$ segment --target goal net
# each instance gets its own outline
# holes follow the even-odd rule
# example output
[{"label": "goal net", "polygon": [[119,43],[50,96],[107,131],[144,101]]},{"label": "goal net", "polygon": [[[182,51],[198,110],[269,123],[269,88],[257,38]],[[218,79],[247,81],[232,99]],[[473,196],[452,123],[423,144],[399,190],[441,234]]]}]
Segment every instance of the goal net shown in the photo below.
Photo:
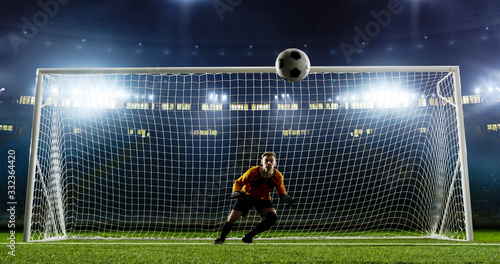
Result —
[{"label": "goal net", "polygon": [[[273,227],[258,237],[273,239],[298,238],[356,238],[415,237],[473,240],[460,86],[458,66],[436,67],[313,67],[308,77],[299,83],[288,83],[280,79],[272,67],[225,68],[38,69],[25,220],[24,241],[96,238],[125,239],[213,239],[217,237],[235,202],[229,199],[234,181],[248,169],[259,164],[261,154],[269,150],[278,154],[278,170],[283,173],[286,190],[296,201],[291,208],[282,203],[273,191],[272,199],[280,219]],[[247,218],[240,219],[227,239],[240,238],[262,219],[252,209]]]}]

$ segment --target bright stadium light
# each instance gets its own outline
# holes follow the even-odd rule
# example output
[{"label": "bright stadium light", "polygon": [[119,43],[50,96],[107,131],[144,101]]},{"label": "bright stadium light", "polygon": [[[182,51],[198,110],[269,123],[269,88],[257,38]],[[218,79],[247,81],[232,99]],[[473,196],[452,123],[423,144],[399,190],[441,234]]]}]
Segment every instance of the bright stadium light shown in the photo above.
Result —
[{"label": "bright stadium light", "polygon": [[211,101],[216,101],[220,100],[224,101],[228,99],[228,96],[225,94],[220,94],[220,95],[216,93],[209,93],[208,96],[208,100]]},{"label": "bright stadium light", "polygon": [[374,91],[365,95],[364,97],[369,103],[373,103],[377,108],[387,108],[408,107],[411,96],[407,92],[396,90],[382,90],[380,91]]},{"label": "bright stadium light", "polygon": [[116,94],[117,97],[123,100],[128,99],[126,98],[130,98],[130,94],[124,91],[117,91]]},{"label": "bright stadium light", "polygon": [[[124,101],[128,99],[131,95],[125,91],[116,87],[117,86],[110,83],[106,82],[104,83],[81,83],[77,86],[72,87],[70,94],[65,96],[70,96],[74,103],[74,106],[79,107],[84,107],[90,109],[113,108],[117,108]],[[135,99],[139,101],[139,95],[135,95]],[[56,86],[55,92],[58,90]]]},{"label": "bright stadium light", "polygon": [[60,88],[58,86],[54,85],[50,87],[48,92],[50,97],[54,98],[55,97],[59,97],[60,93]]},{"label": "bright stadium light", "polygon": [[87,97],[90,108],[104,108],[108,106],[108,103],[112,102],[112,98],[110,93],[108,91],[97,89],[96,90],[95,88],[90,90]]}]

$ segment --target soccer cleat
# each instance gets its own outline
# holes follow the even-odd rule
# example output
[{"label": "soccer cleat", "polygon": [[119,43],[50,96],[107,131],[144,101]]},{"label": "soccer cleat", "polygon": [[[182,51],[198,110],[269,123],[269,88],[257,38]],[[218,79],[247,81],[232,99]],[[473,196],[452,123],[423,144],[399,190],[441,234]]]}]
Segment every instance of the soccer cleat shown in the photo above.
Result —
[{"label": "soccer cleat", "polygon": [[219,238],[216,239],[213,244],[215,245],[219,245],[224,243],[225,241],[225,239],[223,239],[219,237]]},{"label": "soccer cleat", "polygon": [[253,243],[253,241],[252,237],[250,237],[244,236],[242,239],[243,242],[246,243]]}]

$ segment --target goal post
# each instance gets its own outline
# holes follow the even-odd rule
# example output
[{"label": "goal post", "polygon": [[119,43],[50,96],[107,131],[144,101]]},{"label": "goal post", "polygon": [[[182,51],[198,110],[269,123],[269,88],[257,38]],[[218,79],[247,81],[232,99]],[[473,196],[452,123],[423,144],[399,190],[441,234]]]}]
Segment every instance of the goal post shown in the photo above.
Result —
[{"label": "goal post", "polygon": [[[379,66],[375,67],[312,67],[307,78],[297,83],[288,83],[280,79],[273,67],[233,67],[38,69],[25,214],[24,242],[64,239],[215,239],[235,202],[228,199],[234,181],[252,166],[259,165],[259,155],[267,151],[278,153],[278,170],[283,173],[287,192],[297,200],[295,206],[287,207],[273,194],[273,201],[280,219],[270,230],[260,235],[261,239],[312,238],[434,238],[473,241],[473,235],[461,90],[458,66]],[[261,220],[254,211],[238,222],[228,239],[237,238]]]}]

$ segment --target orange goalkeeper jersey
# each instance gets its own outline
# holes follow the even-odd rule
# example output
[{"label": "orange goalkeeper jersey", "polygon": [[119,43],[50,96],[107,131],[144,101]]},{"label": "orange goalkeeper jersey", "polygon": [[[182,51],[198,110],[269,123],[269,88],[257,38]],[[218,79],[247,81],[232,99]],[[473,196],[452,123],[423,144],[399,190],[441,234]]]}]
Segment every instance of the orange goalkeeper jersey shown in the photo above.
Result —
[{"label": "orange goalkeeper jersey", "polygon": [[266,200],[272,199],[270,193],[274,187],[279,195],[286,194],[286,190],[284,186],[283,179],[283,175],[279,171],[275,169],[274,175],[269,178],[265,178],[260,175],[259,170],[260,166],[256,166],[251,168],[235,181],[233,188],[233,192],[240,191],[245,193],[255,198]]}]

